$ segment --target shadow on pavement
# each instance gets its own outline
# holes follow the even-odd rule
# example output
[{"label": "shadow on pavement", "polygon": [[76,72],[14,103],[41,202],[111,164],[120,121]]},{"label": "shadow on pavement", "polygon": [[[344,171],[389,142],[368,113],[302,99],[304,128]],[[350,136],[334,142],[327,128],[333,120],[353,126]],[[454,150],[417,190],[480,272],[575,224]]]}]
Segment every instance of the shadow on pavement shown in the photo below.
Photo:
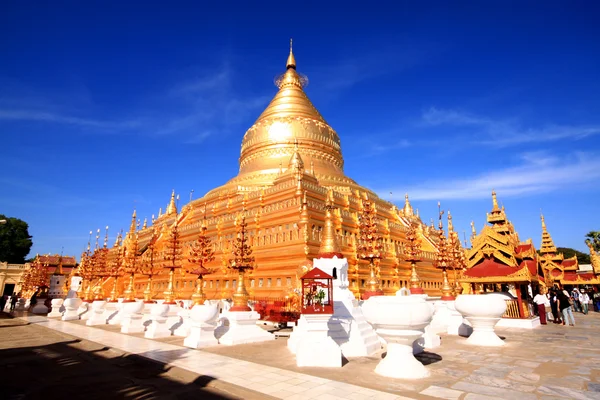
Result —
[{"label": "shadow on pavement", "polygon": [[174,368],[175,372],[171,372],[171,367],[134,355],[113,353],[109,347],[86,351],[77,348],[81,340],[72,340],[36,347],[28,347],[5,349],[0,350],[0,398],[7,399],[129,399],[234,399],[206,387],[215,379],[209,376],[194,377],[184,370]]}]

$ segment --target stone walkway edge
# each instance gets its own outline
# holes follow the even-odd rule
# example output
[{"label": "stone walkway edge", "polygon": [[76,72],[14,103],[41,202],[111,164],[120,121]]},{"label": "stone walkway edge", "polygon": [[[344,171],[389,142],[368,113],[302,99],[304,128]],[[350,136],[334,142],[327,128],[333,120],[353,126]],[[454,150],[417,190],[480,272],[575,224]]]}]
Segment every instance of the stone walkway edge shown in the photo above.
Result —
[{"label": "stone walkway edge", "polygon": [[358,400],[367,399],[387,400],[411,398],[318,377],[259,364],[157,341],[75,324],[40,316],[21,316],[21,320],[84,339],[163,363],[175,366],[201,375],[210,376],[228,383],[240,386],[281,399],[296,400],[317,398],[321,400],[348,399]]}]

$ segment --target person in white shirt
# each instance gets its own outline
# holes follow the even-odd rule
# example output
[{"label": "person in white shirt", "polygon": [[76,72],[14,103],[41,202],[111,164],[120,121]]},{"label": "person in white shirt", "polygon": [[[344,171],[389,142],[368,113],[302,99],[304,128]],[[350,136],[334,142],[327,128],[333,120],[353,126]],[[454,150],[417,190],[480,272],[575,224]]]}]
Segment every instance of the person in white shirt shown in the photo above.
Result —
[{"label": "person in white shirt", "polygon": [[545,325],[547,324],[546,313],[546,306],[550,307],[550,302],[548,298],[545,294],[545,287],[540,288],[540,293],[536,294],[533,299],[533,302],[537,305],[540,322],[541,324]]},{"label": "person in white shirt", "polygon": [[588,304],[590,299],[588,294],[587,293],[584,289],[581,289],[579,297],[579,300],[582,307],[582,310],[583,314],[587,315],[588,313]]}]

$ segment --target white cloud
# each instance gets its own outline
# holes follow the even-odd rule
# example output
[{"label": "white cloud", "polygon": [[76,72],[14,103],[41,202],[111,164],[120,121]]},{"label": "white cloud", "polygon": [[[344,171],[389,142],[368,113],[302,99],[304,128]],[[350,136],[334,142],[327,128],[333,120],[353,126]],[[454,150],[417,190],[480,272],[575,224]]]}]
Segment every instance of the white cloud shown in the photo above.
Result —
[{"label": "white cloud", "polygon": [[500,120],[483,117],[460,111],[440,109],[433,107],[422,113],[421,118],[423,125],[432,127],[443,126],[454,126],[472,130],[474,135],[473,144],[500,146],[507,146],[526,143],[557,141],[565,139],[577,140],[600,134],[600,125],[579,126],[575,125],[558,125],[550,124],[541,128],[527,128],[522,126],[518,120],[512,119]]},{"label": "white cloud", "polygon": [[[551,192],[570,188],[576,185],[589,184],[600,180],[600,155],[588,153],[577,153],[558,157],[538,152],[522,154],[520,164],[512,167],[490,171],[470,177],[462,177],[441,181],[433,181],[409,188],[382,189],[378,192],[409,193],[411,199],[420,200],[469,199],[487,198],[493,189],[505,196],[530,195]],[[395,200],[402,200],[403,196],[396,196]]]},{"label": "white cloud", "polygon": [[42,111],[22,110],[0,109],[0,120],[26,121],[41,122],[48,122],[61,124],[74,125],[84,127],[112,130],[131,129],[140,126],[140,120],[117,121],[113,121],[94,119],[90,119]]}]

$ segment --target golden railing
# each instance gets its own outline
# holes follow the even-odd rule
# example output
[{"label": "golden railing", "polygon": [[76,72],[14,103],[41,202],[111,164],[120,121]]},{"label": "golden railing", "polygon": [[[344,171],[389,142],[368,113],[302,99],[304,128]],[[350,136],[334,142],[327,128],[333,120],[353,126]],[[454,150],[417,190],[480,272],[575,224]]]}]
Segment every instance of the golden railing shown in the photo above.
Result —
[{"label": "golden railing", "polygon": [[506,301],[505,299],[507,307],[506,311],[502,317],[505,318],[519,319],[520,317],[519,307],[518,300],[516,299],[507,299]]}]

